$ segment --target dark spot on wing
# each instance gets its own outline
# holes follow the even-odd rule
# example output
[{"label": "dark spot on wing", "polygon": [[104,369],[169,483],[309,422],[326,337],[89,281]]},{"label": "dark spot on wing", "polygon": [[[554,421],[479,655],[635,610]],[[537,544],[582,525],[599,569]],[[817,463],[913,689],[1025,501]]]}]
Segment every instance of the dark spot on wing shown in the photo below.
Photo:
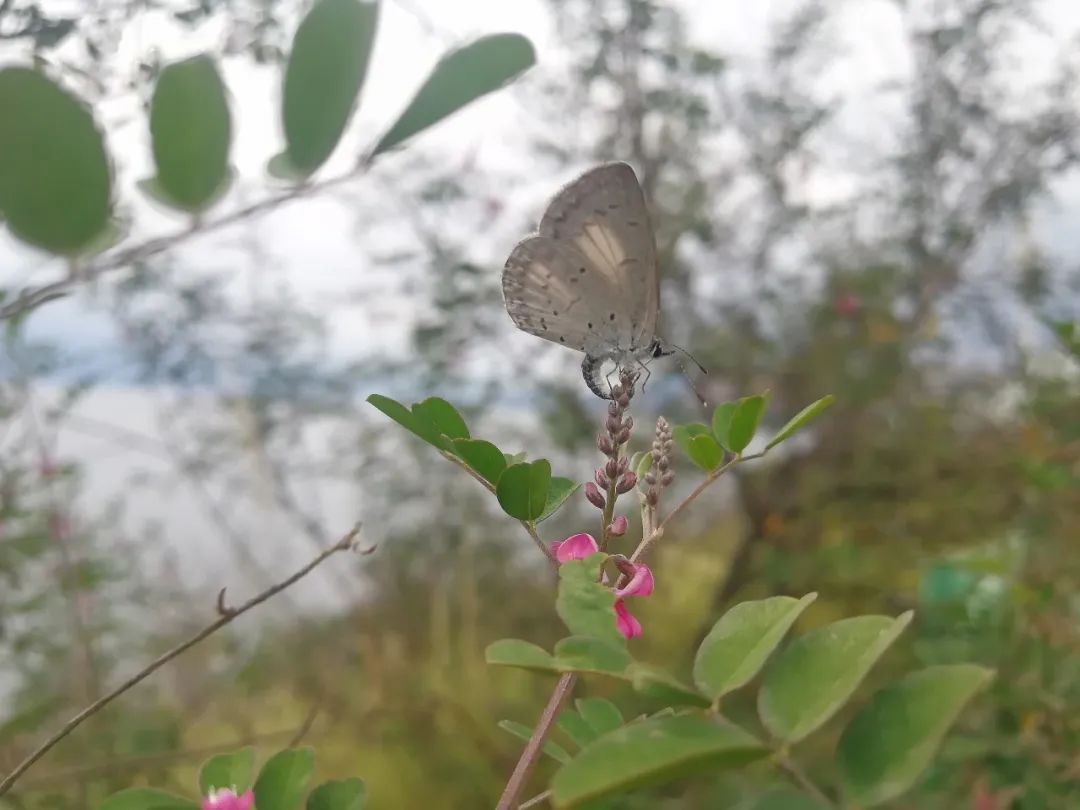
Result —
[{"label": "dark spot on wing", "polygon": [[565,343],[565,337],[560,336],[559,339],[560,343]]},{"label": "dark spot on wing", "polygon": [[628,220],[627,219],[626,224],[633,227],[636,227],[640,225],[640,222],[636,220]]},{"label": "dark spot on wing", "polygon": [[607,203],[609,204],[607,206],[609,210],[616,210],[620,207],[619,204],[615,203]]},{"label": "dark spot on wing", "polygon": [[554,316],[558,316],[558,311],[554,310],[552,311],[553,315]]},{"label": "dark spot on wing", "polygon": [[579,274],[585,274],[586,272],[586,268],[584,267],[580,267],[579,270]]},{"label": "dark spot on wing", "polygon": [[609,315],[609,319],[610,321],[614,321],[615,319],[615,313],[610,313]]},{"label": "dark spot on wing", "polygon": [[592,322],[588,322],[587,326],[589,330],[593,329],[593,324]]}]

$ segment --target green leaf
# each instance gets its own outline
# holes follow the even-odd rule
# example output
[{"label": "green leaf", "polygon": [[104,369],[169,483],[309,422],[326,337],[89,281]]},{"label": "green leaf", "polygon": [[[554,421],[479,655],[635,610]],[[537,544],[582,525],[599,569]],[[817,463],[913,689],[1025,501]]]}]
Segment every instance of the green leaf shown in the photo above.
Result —
[{"label": "green leaf", "polygon": [[209,56],[201,55],[166,66],[158,77],[150,109],[150,130],[153,154],[157,171],[156,184],[175,207],[198,213],[220,197],[221,189],[230,177],[228,161],[231,141],[231,123],[225,88],[214,62]]},{"label": "green leaf", "polygon": [[[497,726],[525,742],[530,740],[532,733],[532,729],[518,722],[507,720],[501,720]],[[552,741],[547,740],[542,749],[543,753],[563,764],[570,762],[572,758],[563,747]]]},{"label": "green leaf", "polygon": [[766,446],[766,450],[771,449],[789,438],[797,432],[801,430],[835,402],[835,397],[830,394],[807,406],[782,427]]},{"label": "green leaf", "polygon": [[558,511],[574,492],[580,488],[581,484],[564,477],[553,476],[550,480],[544,509],[536,522],[543,521]]},{"label": "green leaf", "polygon": [[615,730],[624,724],[624,720],[618,708],[608,700],[601,698],[586,698],[577,700],[575,704],[580,715],[599,736]]},{"label": "green leaf", "polygon": [[294,810],[300,806],[313,773],[315,761],[313,749],[309,748],[283,750],[271,757],[262,767],[254,786],[255,806],[260,810]]},{"label": "green leaf", "polygon": [[557,772],[551,784],[554,803],[557,808],[577,807],[583,803],[648,785],[664,783],[698,772],[715,773],[718,769],[738,767],[764,756],[768,751],[749,734],[735,726],[718,724],[701,715],[680,715],[647,720],[627,725],[598,739],[584,748],[576,757]]},{"label": "green leaf", "polygon": [[557,672],[554,660],[550,654],[535,644],[516,639],[502,639],[489,644],[485,652],[485,660],[489,665],[508,666],[548,672]]},{"label": "green leaf", "polygon": [[740,453],[751,443],[766,407],[767,397],[763,395],[757,395],[738,400],[732,416],[728,430],[729,449],[734,453]]},{"label": "green leaf", "polygon": [[635,690],[645,696],[670,705],[705,707],[710,706],[711,701],[691,687],[682,683],[672,675],[655,667],[635,662],[628,671]]},{"label": "green leaf", "polygon": [[598,734],[579,714],[571,710],[565,710],[558,716],[557,725],[579,748],[583,748],[597,738]]},{"label": "green leaf", "polygon": [[366,802],[366,787],[364,781],[358,778],[328,781],[316,787],[309,796],[306,803],[306,810],[362,810]]},{"label": "green leaf", "polygon": [[993,671],[974,665],[961,664],[934,666],[912,673],[876,694],[868,705],[861,709],[844,731],[838,747],[839,772],[845,793],[854,805],[872,806],[891,800],[908,790],[932,761],[945,735],[969,700],[993,678]]},{"label": "green leaf", "polygon": [[496,489],[496,495],[501,507],[508,515],[522,521],[535,521],[543,514],[547,501],[550,478],[550,465],[547,460],[541,459],[530,463],[521,463],[510,466],[501,474]]},{"label": "green leaf", "polygon": [[439,434],[446,436],[450,439],[469,438],[470,434],[463,418],[453,405],[443,399],[436,397],[430,397],[412,406],[412,413],[417,419],[427,423]]},{"label": "green leaf", "polygon": [[695,683],[702,692],[715,699],[743,686],[757,674],[793,624],[805,609],[817,597],[815,592],[798,599],[780,596],[735,605],[717,621],[698,649],[693,670]]},{"label": "green leaf", "polygon": [[738,404],[737,402],[726,402],[718,405],[714,411],[712,423],[712,433],[720,445],[727,450],[731,451],[731,443],[729,434],[731,422]]},{"label": "green leaf", "polygon": [[289,164],[308,176],[325,162],[339,142],[354,108],[366,74],[377,25],[379,6],[377,2],[362,3],[357,0],[318,0],[297,28],[284,78],[282,109],[282,118]]},{"label": "green leaf", "polygon": [[509,466],[523,462],[527,459],[527,452],[522,451],[515,454],[509,454],[503,453],[508,467]]},{"label": "green leaf", "polygon": [[614,592],[599,582],[600,567],[607,558],[607,554],[597,553],[583,560],[570,561],[561,565],[559,571],[560,582],[556,602],[556,611],[573,635],[593,637],[620,647],[625,647],[625,640],[617,628],[614,609]]},{"label": "green leaf", "polygon": [[724,454],[723,450],[713,437],[706,425],[694,423],[675,427],[672,432],[674,440],[688,457],[698,466],[708,472],[715,470],[722,463]]},{"label": "green leaf", "polygon": [[0,177],[0,213],[14,236],[32,245],[63,256],[78,256],[106,227],[111,209],[111,174],[103,140],[87,107],[36,70],[22,67],[11,67],[0,70]]},{"label": "green leaf", "polygon": [[271,177],[292,185],[298,184],[304,181],[308,175],[293,164],[287,152],[280,152],[269,159],[266,166],[266,171]]},{"label": "green leaf", "polygon": [[398,145],[477,99],[504,86],[535,63],[535,52],[529,40],[519,34],[504,33],[486,36],[447,54],[440,60],[403,113],[378,143],[372,154],[376,155]]},{"label": "green leaf", "polygon": [[846,703],[870,669],[910,622],[913,614],[909,611],[894,619],[886,616],[865,616],[842,620],[814,630],[796,639],[768,668],[758,698],[758,711],[764,725],[773,736],[791,743],[799,741],[818,728]]},{"label": "green leaf", "polygon": [[654,460],[651,452],[645,451],[633,454],[629,463],[629,467],[635,474],[639,480],[643,478],[651,468]]},{"label": "green leaf", "polygon": [[207,796],[211,789],[229,788],[241,793],[251,787],[254,775],[255,761],[255,748],[247,747],[237,751],[215,755],[206,760],[201,767],[198,778],[199,789],[202,796]]},{"label": "green leaf", "polygon": [[146,788],[133,788],[120,791],[109,796],[98,806],[98,810],[198,810],[199,803],[182,796],[176,795],[159,790]]},{"label": "green leaf", "polygon": [[493,443],[478,439],[458,438],[453,440],[455,454],[492,485],[495,485],[507,465],[504,455]]},{"label": "green leaf", "polygon": [[558,642],[554,649],[555,666],[563,671],[588,672],[626,678],[627,669],[633,661],[623,645],[615,645],[597,638],[585,636],[571,636]]}]

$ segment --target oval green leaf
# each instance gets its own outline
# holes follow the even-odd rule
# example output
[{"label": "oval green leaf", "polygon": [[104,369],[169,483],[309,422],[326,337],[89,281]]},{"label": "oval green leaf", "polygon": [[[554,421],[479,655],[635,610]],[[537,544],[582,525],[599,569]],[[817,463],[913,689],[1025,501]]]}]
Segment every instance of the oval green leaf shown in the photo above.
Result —
[{"label": "oval green leaf", "polygon": [[718,404],[714,411],[712,423],[712,433],[714,437],[722,447],[730,451],[731,449],[731,444],[729,435],[732,418],[738,405],[737,401]]},{"label": "oval green leaf", "polygon": [[75,256],[92,244],[108,223],[111,203],[111,173],[102,138],[88,109],[71,95],[37,71],[17,66],[0,70],[0,178],[0,213],[15,237],[58,255]]},{"label": "oval green leaf", "polygon": [[367,70],[378,19],[378,2],[362,3],[357,0],[318,0],[297,29],[284,78],[282,116],[289,166],[301,174],[309,175],[325,162],[339,142],[354,108]]},{"label": "oval green leaf", "polygon": [[328,781],[316,787],[309,796],[306,803],[306,810],[362,810],[366,802],[366,786],[362,779],[356,778]]},{"label": "oval green leaf", "polygon": [[535,54],[531,42],[519,34],[504,33],[486,36],[447,54],[440,60],[403,113],[373,149],[373,156],[392,148],[479,98],[502,87],[514,79],[535,63]]},{"label": "oval green leaf", "polygon": [[[503,720],[498,722],[497,726],[521,740],[527,742],[531,739],[532,729],[521,723],[509,720]],[[561,763],[565,764],[571,761],[571,756],[563,747],[552,741],[547,740],[542,749],[543,753]]]},{"label": "oval green leaf", "polygon": [[651,719],[624,726],[599,738],[587,746],[569,763],[560,768],[551,783],[554,805],[560,808],[576,807],[586,802],[650,785],[669,782],[690,774],[740,766],[764,756],[768,752],[755,738],[736,726],[718,724],[700,715],[689,714]]},{"label": "oval green leaf", "polygon": [[585,698],[576,700],[575,705],[580,715],[595,732],[598,737],[619,728],[624,725],[624,720],[618,708],[611,702],[602,698]]},{"label": "oval green leaf", "polygon": [[784,425],[766,446],[766,450],[770,449],[783,442],[802,429],[834,403],[835,397],[830,394],[807,406]]},{"label": "oval green leaf", "polygon": [[537,645],[517,639],[502,639],[489,644],[485,652],[485,661],[490,665],[506,666],[522,668],[546,672],[557,672],[554,659],[549,653]]},{"label": "oval green leaf", "polygon": [[632,664],[632,659],[623,645],[615,645],[597,638],[585,636],[572,636],[558,642],[554,649],[555,666],[561,671],[569,671],[601,674],[616,677],[626,677],[627,669]]},{"label": "oval green leaf", "polygon": [[559,716],[557,723],[558,728],[571,739],[578,748],[583,748],[597,738],[598,734],[579,714],[571,710],[564,710]]},{"label": "oval green leaf", "polygon": [[174,206],[190,212],[199,212],[221,197],[221,189],[230,179],[228,160],[231,137],[231,124],[225,88],[213,60],[209,56],[201,55],[167,66],[159,76],[150,106],[150,129],[153,154],[157,172],[155,185],[164,193],[163,198]]},{"label": "oval green leaf", "polygon": [[219,754],[211,757],[204,762],[200,769],[198,781],[201,796],[207,796],[211,789],[229,788],[241,793],[251,787],[254,775],[255,761],[255,748],[247,747],[237,751]]},{"label": "oval green leaf", "polygon": [[484,440],[459,438],[453,440],[454,453],[479,475],[493,485],[497,484],[500,476],[507,466],[504,454],[492,443]]},{"label": "oval green leaf", "polygon": [[98,806],[98,810],[197,810],[200,804],[185,797],[176,795],[159,790],[146,788],[133,788],[120,791],[108,797]]},{"label": "oval green leaf", "polygon": [[263,766],[254,786],[255,806],[260,810],[294,810],[301,806],[308,784],[313,774],[315,761],[313,749],[309,748],[283,750],[271,757]]},{"label": "oval green leaf", "polygon": [[844,731],[838,747],[838,765],[844,791],[853,804],[869,807],[891,800],[908,790],[932,761],[945,735],[969,700],[992,679],[993,671],[978,666],[962,664],[935,666],[912,673],[876,694],[867,706],[861,709]]},{"label": "oval green leaf", "polygon": [[537,518],[537,522],[545,520],[560,509],[575,491],[582,485],[564,477],[552,476],[550,481],[545,505],[541,515]]},{"label": "oval green leaf", "polygon": [[437,433],[450,439],[469,438],[470,436],[465,420],[451,403],[439,397],[430,397],[412,406],[412,412],[417,419],[430,425]]},{"label": "oval green leaf", "polygon": [[556,611],[573,635],[596,638],[622,648],[626,641],[617,628],[614,607],[615,597],[613,591],[599,582],[600,567],[607,558],[607,554],[597,553],[583,560],[570,561],[561,565],[559,571],[560,582],[556,602]]},{"label": "oval green leaf", "polygon": [[729,449],[734,453],[741,453],[752,441],[765,410],[767,397],[763,395],[755,395],[738,401],[732,415],[728,430]]},{"label": "oval green leaf", "polygon": [[700,690],[714,700],[745,685],[757,674],[793,624],[805,609],[817,597],[815,592],[798,599],[780,596],[735,605],[717,621],[698,649],[693,670],[694,681]]},{"label": "oval green leaf", "polygon": [[723,462],[724,452],[712,435],[708,427],[702,424],[694,424],[676,426],[672,432],[674,440],[688,457],[698,466],[709,473],[715,470]]},{"label": "oval green leaf", "polygon": [[535,521],[543,514],[547,501],[550,478],[550,465],[547,460],[541,459],[530,463],[515,464],[507,468],[500,477],[496,489],[496,495],[501,507],[508,515],[522,521]]},{"label": "oval green leaf", "polygon": [[796,639],[768,668],[758,698],[758,709],[762,722],[773,736],[791,743],[799,741],[818,728],[846,703],[870,669],[910,622],[913,614],[909,611],[894,619],[886,616],[864,616],[839,621],[816,629]]}]

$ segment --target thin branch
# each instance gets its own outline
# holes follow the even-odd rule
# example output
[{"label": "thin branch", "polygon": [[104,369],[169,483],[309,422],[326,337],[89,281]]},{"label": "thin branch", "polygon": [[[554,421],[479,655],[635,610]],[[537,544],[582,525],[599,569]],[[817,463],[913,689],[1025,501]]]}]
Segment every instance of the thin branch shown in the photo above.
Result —
[{"label": "thin branch", "polygon": [[67,295],[75,284],[90,282],[108,273],[147,259],[171,248],[192,236],[210,233],[240,222],[250,217],[272,211],[287,203],[345,183],[363,174],[370,165],[370,157],[359,160],[354,168],[342,175],[317,182],[304,184],[238,209],[215,220],[199,222],[174,233],[146,240],[102,257],[96,262],[91,262],[74,273],[69,273],[54,282],[23,290],[16,296],[0,306],[0,320],[6,320],[30,311],[47,301]]},{"label": "thin branch", "polygon": [[791,779],[795,784],[815,799],[824,807],[832,808],[837,806],[803,771],[801,767],[784,752],[777,752],[775,759],[778,765]]},{"label": "thin branch", "polygon": [[[248,611],[286,589],[307,575],[328,558],[336,553],[353,549],[359,530],[358,525],[332,546],[324,550],[311,561],[289,577],[252,598],[238,607],[229,610],[185,641],[166,652],[111,691],[86,707],[65,724],[24,760],[0,783],[0,796],[5,795],[22,775],[49,751],[85,721],[169,662]],[[219,598],[219,603],[223,602],[223,593]]]},{"label": "thin branch", "polygon": [[630,558],[631,562],[636,562],[641,559],[654,543],[662,537],[668,525],[690,504],[695,500],[710,486],[736,464],[761,457],[765,454],[759,453],[748,456],[736,456],[710,473],[702,482],[667,515],[653,531],[644,538]]},{"label": "thin branch", "polygon": [[543,792],[519,805],[518,810],[526,810],[540,805],[551,798],[553,791],[547,790]]},{"label": "thin branch", "polygon": [[516,810],[518,798],[532,770],[542,751],[543,746],[565,701],[570,694],[576,682],[576,675],[572,673],[565,673],[560,678],[506,786],[497,806],[496,810]]}]

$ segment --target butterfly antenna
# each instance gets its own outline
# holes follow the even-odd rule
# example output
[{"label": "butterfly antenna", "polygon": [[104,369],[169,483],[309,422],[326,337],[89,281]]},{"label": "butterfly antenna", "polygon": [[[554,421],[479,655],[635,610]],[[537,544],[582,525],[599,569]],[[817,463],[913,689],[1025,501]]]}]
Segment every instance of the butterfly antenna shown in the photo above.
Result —
[{"label": "butterfly antenna", "polygon": [[[694,383],[690,375],[688,374],[687,369],[681,358],[676,357],[675,360],[684,378],[700,403],[703,407],[707,408],[710,406],[704,396]],[[703,372],[708,373],[699,365],[695,359],[694,361]],[[687,354],[688,358],[691,355]],[[690,359],[693,360],[692,356]]]},{"label": "butterfly antenna", "polygon": [[674,344],[670,344],[672,347],[680,352],[692,361],[703,374],[707,375],[708,373],[707,369],[692,355],[686,350]]}]

